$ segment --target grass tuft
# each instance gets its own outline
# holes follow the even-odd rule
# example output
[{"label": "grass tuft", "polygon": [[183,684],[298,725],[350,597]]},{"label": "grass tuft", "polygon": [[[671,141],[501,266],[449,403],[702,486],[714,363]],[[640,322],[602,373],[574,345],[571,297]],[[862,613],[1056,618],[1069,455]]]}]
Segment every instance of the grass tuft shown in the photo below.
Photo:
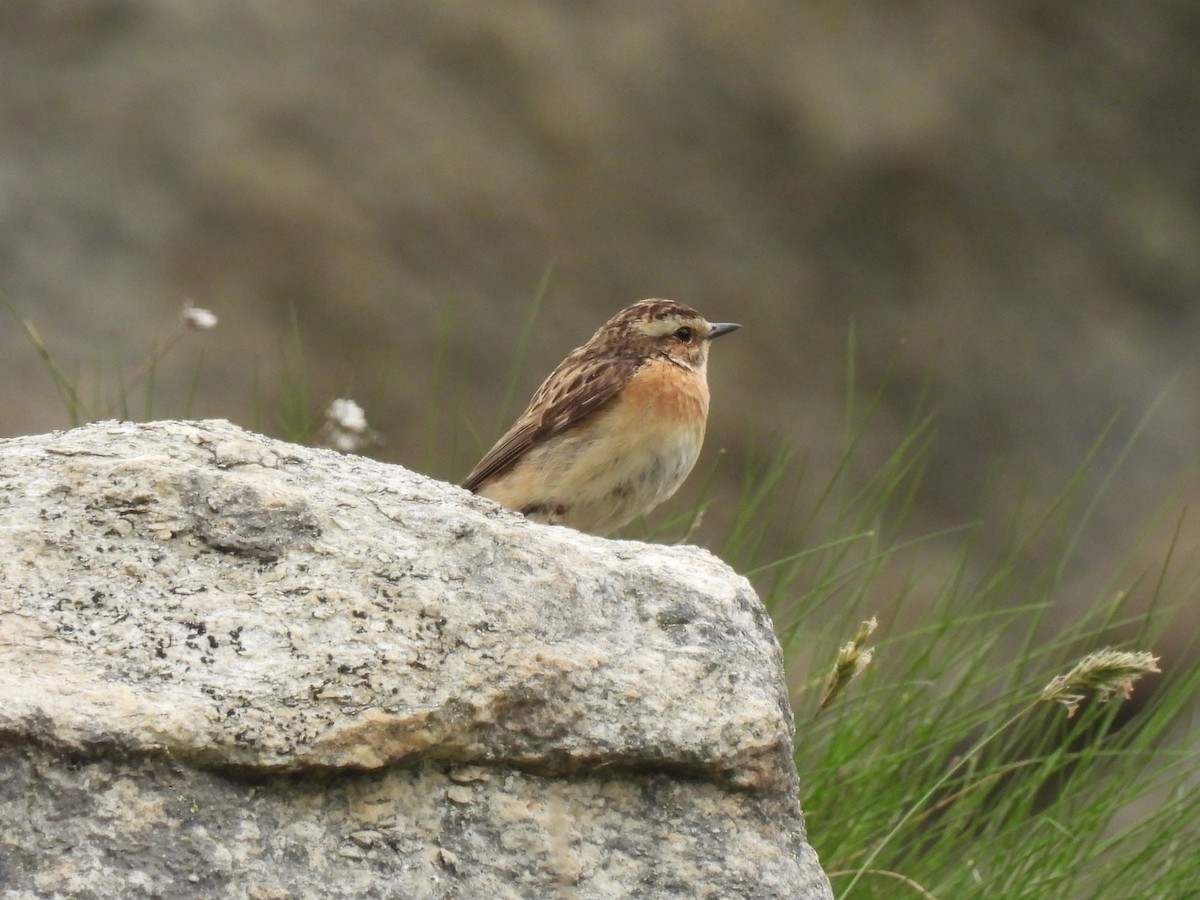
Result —
[{"label": "grass tuft", "polygon": [[[786,449],[751,472],[718,554],[752,579],[776,621],[799,723],[795,752],[809,837],[841,898],[937,897],[1082,898],[1183,896],[1200,881],[1200,856],[1188,851],[1200,834],[1200,802],[1191,755],[1200,740],[1195,714],[1200,668],[1195,646],[1128,702],[1135,680],[1160,672],[1155,643],[1194,602],[1200,578],[1174,546],[1155,571],[1137,571],[1132,562],[1147,537],[1135,529],[1128,559],[1115,559],[1109,580],[1091,608],[1053,628],[1052,617],[1103,490],[1110,489],[1146,421],[1139,423],[1126,445],[1110,450],[1112,423],[1059,494],[1041,512],[1024,503],[1001,552],[984,555],[980,522],[906,538],[932,437],[932,421],[922,415],[882,465],[863,474],[857,460],[864,424],[853,423],[842,460],[827,482],[814,487]],[[764,558],[762,536],[797,526],[806,535],[802,549]],[[1114,634],[1134,646],[1111,648]],[[1097,472],[1100,458],[1115,460]]]}]

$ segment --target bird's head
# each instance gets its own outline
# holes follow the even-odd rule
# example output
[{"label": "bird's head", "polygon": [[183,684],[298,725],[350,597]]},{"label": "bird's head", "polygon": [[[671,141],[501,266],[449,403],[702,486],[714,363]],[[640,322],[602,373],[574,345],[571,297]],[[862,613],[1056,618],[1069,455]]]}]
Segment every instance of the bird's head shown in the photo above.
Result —
[{"label": "bird's head", "polygon": [[707,361],[710,341],[738,329],[741,325],[730,323],[710,323],[692,307],[668,299],[647,299],[635,303],[616,314],[596,332],[589,344],[602,344],[621,354],[665,358],[674,363],[694,371],[703,372]]}]

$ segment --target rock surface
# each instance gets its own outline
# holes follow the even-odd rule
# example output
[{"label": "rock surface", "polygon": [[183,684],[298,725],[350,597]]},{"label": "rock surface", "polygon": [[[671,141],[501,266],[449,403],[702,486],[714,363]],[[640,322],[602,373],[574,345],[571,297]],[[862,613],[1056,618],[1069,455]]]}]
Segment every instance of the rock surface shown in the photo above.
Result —
[{"label": "rock surface", "polygon": [[7,896],[316,896],[492,897],[573,896],[830,897],[829,886],[805,837],[791,758],[791,714],[770,622],[749,584],[701,549],[613,542],[527,522],[481,499],[394,466],[271,441],[222,422],[104,423],[62,433],[0,442],[0,879]]}]

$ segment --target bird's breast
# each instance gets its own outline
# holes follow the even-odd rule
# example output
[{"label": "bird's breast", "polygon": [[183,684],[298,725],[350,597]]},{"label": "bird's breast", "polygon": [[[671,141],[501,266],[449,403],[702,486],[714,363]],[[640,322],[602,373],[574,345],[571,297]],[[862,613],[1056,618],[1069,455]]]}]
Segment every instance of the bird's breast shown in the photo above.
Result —
[{"label": "bird's breast", "polygon": [[636,372],[617,397],[626,415],[643,417],[642,427],[656,424],[683,428],[699,426],[702,432],[708,414],[709,394],[705,374],[678,366],[662,360],[652,360]]}]

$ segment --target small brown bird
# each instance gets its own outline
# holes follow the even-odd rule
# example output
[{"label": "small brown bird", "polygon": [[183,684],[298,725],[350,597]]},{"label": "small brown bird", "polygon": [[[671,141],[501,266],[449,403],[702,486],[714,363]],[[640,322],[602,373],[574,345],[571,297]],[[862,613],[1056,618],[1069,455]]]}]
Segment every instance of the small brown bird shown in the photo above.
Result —
[{"label": "small brown bird", "polygon": [[629,306],[611,318],[586,343],[567,356],[536,391],[525,411],[474,469],[462,486],[540,522],[566,525],[584,531],[605,535],[654,508],[675,492],[693,468],[702,445],[709,405],[706,366],[711,340],[741,327],[731,323],[711,324],[689,306],[667,299],[647,299]]}]

